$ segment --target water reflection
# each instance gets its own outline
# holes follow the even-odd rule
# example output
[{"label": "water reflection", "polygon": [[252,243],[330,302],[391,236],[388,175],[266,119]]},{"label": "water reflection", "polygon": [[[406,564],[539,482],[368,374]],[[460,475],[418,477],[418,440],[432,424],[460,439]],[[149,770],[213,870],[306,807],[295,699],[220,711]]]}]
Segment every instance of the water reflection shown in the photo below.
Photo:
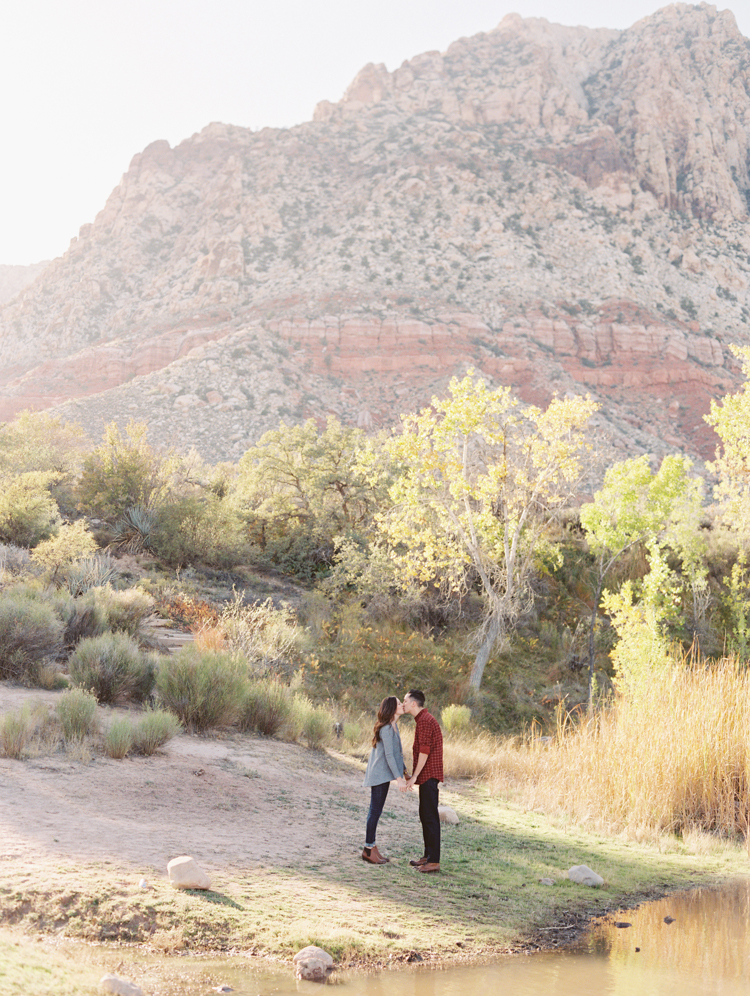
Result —
[{"label": "water reflection", "polygon": [[[335,991],[345,996],[482,996],[487,993],[522,993],[526,996],[675,996],[746,996],[750,988],[750,880],[714,890],[696,889],[612,918],[632,925],[621,930],[609,922],[595,927],[576,950],[505,959],[491,965],[435,971],[424,968],[364,976],[340,977]],[[285,996],[332,991],[311,983],[295,983],[288,968],[278,972],[259,970],[243,957],[219,960],[161,958],[135,953],[104,954],[102,949],[90,949],[88,956],[108,971],[115,969],[103,960],[117,958],[118,975],[135,979],[145,992],[165,996],[207,996],[221,984],[230,985],[238,996]],[[82,958],[80,949],[69,957]]]}]

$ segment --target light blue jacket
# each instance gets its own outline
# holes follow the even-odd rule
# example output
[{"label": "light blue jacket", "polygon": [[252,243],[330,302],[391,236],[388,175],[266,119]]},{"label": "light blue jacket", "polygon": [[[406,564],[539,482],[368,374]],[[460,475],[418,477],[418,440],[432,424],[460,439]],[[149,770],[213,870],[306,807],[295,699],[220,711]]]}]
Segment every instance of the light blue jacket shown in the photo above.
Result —
[{"label": "light blue jacket", "polygon": [[390,723],[380,729],[380,741],[371,749],[363,784],[366,788],[385,783],[404,776],[404,764],[401,740],[398,730]]}]

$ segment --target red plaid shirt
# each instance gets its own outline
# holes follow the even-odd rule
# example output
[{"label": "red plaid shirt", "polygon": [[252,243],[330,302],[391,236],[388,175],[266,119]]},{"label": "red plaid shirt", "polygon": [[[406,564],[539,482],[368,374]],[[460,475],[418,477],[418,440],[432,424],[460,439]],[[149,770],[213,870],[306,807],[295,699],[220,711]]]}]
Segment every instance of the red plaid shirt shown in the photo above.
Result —
[{"label": "red plaid shirt", "polygon": [[420,785],[431,778],[436,778],[439,782],[443,782],[443,739],[441,729],[437,721],[426,709],[422,709],[415,717],[416,727],[413,748],[413,771],[416,767],[420,753],[427,754],[427,760],[422,770],[417,777],[416,783]]}]

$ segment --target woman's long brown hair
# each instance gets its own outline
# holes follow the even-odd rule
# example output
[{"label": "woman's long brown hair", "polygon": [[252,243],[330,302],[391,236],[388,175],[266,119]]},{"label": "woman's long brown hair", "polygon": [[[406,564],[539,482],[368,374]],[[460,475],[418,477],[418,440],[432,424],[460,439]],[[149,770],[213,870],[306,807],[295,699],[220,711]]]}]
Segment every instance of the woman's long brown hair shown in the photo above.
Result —
[{"label": "woman's long brown hair", "polygon": [[398,700],[396,696],[388,696],[381,703],[378,711],[377,720],[373,730],[374,734],[371,746],[375,747],[381,739],[380,734],[380,729],[392,722],[398,706]]}]

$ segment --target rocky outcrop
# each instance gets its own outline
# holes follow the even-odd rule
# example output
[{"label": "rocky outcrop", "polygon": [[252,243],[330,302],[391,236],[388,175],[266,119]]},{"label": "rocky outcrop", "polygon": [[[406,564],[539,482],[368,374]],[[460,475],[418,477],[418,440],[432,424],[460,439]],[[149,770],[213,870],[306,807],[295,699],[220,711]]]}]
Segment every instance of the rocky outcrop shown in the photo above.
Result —
[{"label": "rocky outcrop", "polygon": [[9,301],[26,286],[32,282],[36,277],[50,262],[45,260],[39,263],[27,265],[0,265],[0,306]]},{"label": "rocky outcrop", "polygon": [[104,421],[146,418],[159,438],[197,447],[208,457],[234,458],[257,434],[282,419],[337,416],[364,426],[387,424],[444,388],[449,378],[473,366],[494,382],[508,384],[526,401],[545,402],[555,393],[592,391],[601,403],[601,432],[626,449],[659,453],[676,447],[709,457],[715,444],[702,419],[711,398],[739,382],[728,344],[750,339],[750,236],[747,225],[750,88],[748,45],[728,12],[677,3],[621,32],[564,27],[509,14],[496,29],[410,60],[392,73],[375,64],[362,69],[339,104],[319,104],[314,121],[291,129],[258,131],[214,123],[175,148],[157,141],[137,156],[93,223],[83,226],[68,250],[0,310],[0,419],[26,407],[57,407],[97,434]]}]

